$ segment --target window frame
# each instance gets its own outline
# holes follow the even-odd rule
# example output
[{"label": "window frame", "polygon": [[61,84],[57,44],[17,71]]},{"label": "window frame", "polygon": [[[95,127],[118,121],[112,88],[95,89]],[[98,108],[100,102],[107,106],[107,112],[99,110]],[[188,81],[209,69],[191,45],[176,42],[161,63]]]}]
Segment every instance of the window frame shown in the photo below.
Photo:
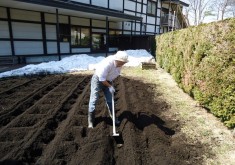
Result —
[{"label": "window frame", "polygon": [[[154,16],[155,18],[157,10],[157,6],[155,1],[148,0],[147,3],[147,15],[152,16]],[[155,10],[154,15],[152,12],[153,8],[153,3],[155,7]],[[149,2],[151,5],[151,10],[150,8],[151,12],[151,13],[149,13]]]},{"label": "window frame", "polygon": [[[90,48],[91,46],[91,29],[92,28],[83,26],[75,25],[71,25],[71,33],[70,31],[71,35],[71,42],[70,43],[72,48]],[[72,28],[76,28],[78,32],[78,28],[79,30],[79,34],[80,34],[79,38],[80,42],[78,43],[81,43],[77,45],[73,45],[72,42]],[[89,32],[89,41],[88,45],[84,46],[82,44],[82,36],[81,38],[82,32],[81,34],[82,30],[83,29],[87,29]]]}]

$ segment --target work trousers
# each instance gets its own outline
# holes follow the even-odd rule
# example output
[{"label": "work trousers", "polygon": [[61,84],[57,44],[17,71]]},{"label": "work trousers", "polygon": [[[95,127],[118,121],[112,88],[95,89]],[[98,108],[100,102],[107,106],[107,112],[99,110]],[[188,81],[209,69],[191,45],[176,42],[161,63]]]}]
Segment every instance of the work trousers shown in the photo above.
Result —
[{"label": "work trousers", "polygon": [[[100,82],[98,76],[94,74],[92,77],[91,82],[91,88],[89,104],[89,112],[94,112],[96,107],[96,104],[100,96],[99,97],[99,92],[102,91],[104,92],[104,96],[105,96],[106,103],[111,114],[112,114],[112,94],[110,92],[108,87],[104,85],[103,84],[101,81]],[[109,83],[111,83],[110,81]]]}]

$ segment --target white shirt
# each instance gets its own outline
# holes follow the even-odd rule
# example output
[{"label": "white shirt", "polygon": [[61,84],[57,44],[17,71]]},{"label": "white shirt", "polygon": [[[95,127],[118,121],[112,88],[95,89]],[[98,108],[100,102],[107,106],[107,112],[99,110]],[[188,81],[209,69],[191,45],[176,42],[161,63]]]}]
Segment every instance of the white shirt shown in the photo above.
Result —
[{"label": "white shirt", "polygon": [[112,81],[119,76],[121,71],[121,67],[116,67],[115,62],[113,54],[112,56],[109,56],[103,60],[101,62],[97,64],[95,74],[96,75],[99,77],[99,81]]}]

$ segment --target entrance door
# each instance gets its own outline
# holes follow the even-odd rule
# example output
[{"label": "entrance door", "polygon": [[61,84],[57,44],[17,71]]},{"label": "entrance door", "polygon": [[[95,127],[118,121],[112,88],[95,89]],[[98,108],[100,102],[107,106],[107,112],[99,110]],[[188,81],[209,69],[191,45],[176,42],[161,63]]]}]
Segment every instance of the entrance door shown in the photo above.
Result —
[{"label": "entrance door", "polygon": [[106,34],[102,33],[93,33],[92,36],[92,51],[95,52],[105,52],[106,50]]}]

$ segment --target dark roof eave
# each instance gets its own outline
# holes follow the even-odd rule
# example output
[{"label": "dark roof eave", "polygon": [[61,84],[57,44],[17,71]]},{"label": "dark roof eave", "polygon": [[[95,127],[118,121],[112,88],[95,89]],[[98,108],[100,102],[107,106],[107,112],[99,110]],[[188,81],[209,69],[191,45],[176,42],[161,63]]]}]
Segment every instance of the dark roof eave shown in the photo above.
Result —
[{"label": "dark roof eave", "polygon": [[179,0],[162,0],[164,3],[164,1],[167,2],[178,2],[182,5],[186,7],[189,7],[189,4],[186,3]]},{"label": "dark roof eave", "polygon": [[142,21],[143,18],[141,17],[134,16],[122,13],[122,12],[115,11],[101,8],[92,6],[84,5],[76,3],[74,3],[70,1],[64,1],[56,0],[58,1],[50,0],[15,0],[18,1],[28,3],[36,4],[41,5],[53,7],[66,9],[78,11],[90,13],[102,15],[108,16],[125,19],[131,20]]}]

